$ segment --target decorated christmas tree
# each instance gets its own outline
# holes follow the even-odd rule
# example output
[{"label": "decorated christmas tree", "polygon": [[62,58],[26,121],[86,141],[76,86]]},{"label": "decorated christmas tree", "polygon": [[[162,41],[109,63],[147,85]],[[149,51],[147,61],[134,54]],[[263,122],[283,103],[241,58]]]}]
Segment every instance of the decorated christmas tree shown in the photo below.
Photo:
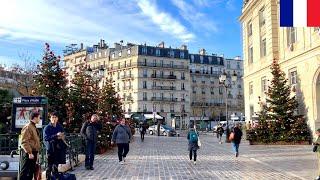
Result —
[{"label": "decorated christmas tree", "polygon": [[31,94],[35,95],[44,96],[48,98],[48,105],[49,111],[58,111],[60,115],[60,121],[64,121],[67,114],[66,111],[65,103],[67,100],[67,96],[68,92],[66,86],[67,85],[66,72],[61,68],[60,63],[60,56],[56,56],[53,51],[51,51],[48,43],[45,44],[44,54],[41,62],[37,67],[36,76],[35,74],[34,80],[35,84]]},{"label": "decorated christmas tree", "polygon": [[93,113],[97,113],[98,107],[98,98],[100,89],[97,84],[89,74],[86,74],[86,66],[80,66],[78,70],[75,74],[74,79],[72,79],[70,88],[69,93],[69,100],[67,104],[68,110],[68,115],[69,119],[67,123],[68,130],[71,132],[79,132],[83,122],[86,120],[88,120]]}]

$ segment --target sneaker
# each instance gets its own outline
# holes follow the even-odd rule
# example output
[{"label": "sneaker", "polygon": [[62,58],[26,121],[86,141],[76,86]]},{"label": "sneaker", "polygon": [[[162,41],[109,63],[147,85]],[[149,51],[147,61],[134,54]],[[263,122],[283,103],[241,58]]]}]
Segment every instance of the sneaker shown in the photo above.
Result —
[{"label": "sneaker", "polygon": [[90,167],[90,170],[94,170],[94,168],[92,167]]},{"label": "sneaker", "polygon": [[122,161],[119,162],[120,165],[124,165],[124,162]]},{"label": "sneaker", "polygon": [[194,161],[194,165],[196,165],[196,161]]},{"label": "sneaker", "polygon": [[238,157],[239,153],[235,153],[235,157]]}]

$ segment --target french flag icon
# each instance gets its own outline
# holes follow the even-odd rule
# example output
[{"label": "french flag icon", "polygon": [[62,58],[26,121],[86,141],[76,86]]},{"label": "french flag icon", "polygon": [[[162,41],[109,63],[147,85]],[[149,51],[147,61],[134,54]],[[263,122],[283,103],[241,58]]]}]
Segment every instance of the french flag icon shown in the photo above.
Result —
[{"label": "french flag icon", "polygon": [[280,26],[283,27],[320,27],[320,0],[280,0]]}]

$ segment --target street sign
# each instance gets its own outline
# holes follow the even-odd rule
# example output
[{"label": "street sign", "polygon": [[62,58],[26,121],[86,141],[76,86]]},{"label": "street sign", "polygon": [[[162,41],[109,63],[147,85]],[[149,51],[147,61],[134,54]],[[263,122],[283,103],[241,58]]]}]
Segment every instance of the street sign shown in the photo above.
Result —
[{"label": "street sign", "polygon": [[31,97],[21,97],[15,98],[13,99],[12,118],[12,130],[14,131],[18,131],[24,127],[29,121],[30,119],[29,117],[31,112],[32,112],[36,111],[40,113],[40,122],[35,126],[38,128],[42,128],[42,126],[47,119],[47,109],[48,99],[45,97],[29,96]]}]

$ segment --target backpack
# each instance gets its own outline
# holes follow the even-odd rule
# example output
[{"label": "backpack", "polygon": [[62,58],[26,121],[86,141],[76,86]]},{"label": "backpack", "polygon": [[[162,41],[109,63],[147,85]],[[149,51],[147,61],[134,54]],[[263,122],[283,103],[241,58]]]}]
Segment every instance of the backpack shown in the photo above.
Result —
[{"label": "backpack", "polygon": [[193,142],[197,142],[198,140],[198,136],[196,132],[192,131],[191,131],[189,135],[190,137],[190,141]]}]

